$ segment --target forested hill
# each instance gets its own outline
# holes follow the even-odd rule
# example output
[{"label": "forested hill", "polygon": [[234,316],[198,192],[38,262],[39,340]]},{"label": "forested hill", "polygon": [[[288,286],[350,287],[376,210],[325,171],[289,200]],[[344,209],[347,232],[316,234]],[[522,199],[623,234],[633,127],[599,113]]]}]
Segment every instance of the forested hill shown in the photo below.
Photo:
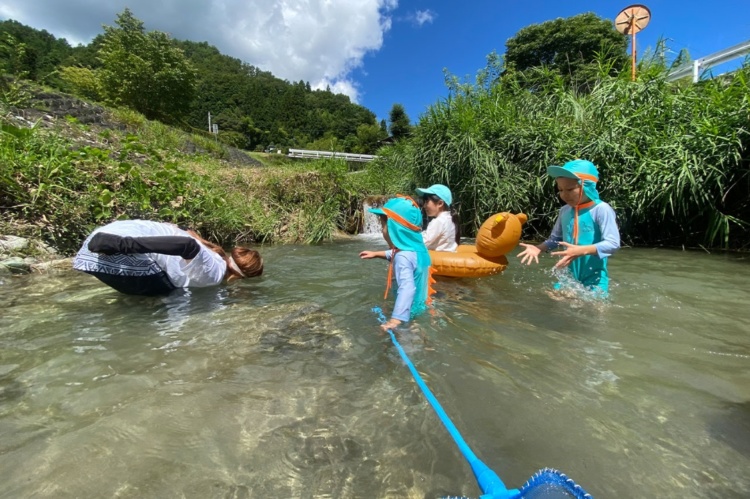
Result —
[{"label": "forested hill", "polygon": [[[365,107],[352,103],[348,96],[325,90],[312,90],[308,82],[289,82],[225,54],[207,43],[175,40],[160,32],[146,32],[142,24],[127,8],[116,20],[116,26],[108,27],[88,45],[73,47],[63,38],[58,39],[44,30],[38,30],[12,20],[0,21],[0,72],[27,79],[98,101],[131,107],[149,117],[197,130],[208,130],[208,112],[219,128],[220,139],[231,145],[251,150],[262,150],[270,146],[311,148],[364,153],[372,153],[387,134],[384,121],[378,125],[375,115]],[[160,68],[180,68],[183,74],[171,80],[190,83],[164,94],[150,97],[158,102],[144,103],[145,88],[165,87],[147,81],[146,68]],[[121,57],[112,67],[126,69],[121,75],[106,65],[115,57]],[[135,65],[146,59],[147,67]]]},{"label": "forested hill", "polygon": [[302,81],[291,83],[280,79],[268,72],[221,53],[214,47],[204,42],[175,41],[198,71],[197,94],[201,97],[194,99],[189,118],[190,123],[200,127],[205,125],[209,111],[221,129],[246,136],[249,143],[243,147],[254,149],[259,145],[294,146],[303,147],[322,139],[339,143],[349,150],[358,149],[357,128],[362,124],[379,128],[374,114],[362,106],[352,103],[347,95],[333,93],[329,90],[312,90],[309,83]]}]

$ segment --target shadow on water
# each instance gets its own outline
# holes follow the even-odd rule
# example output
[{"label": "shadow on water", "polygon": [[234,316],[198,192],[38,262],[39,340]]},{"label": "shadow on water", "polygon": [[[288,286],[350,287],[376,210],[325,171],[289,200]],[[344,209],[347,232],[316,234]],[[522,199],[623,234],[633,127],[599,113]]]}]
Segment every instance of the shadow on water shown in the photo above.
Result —
[{"label": "shadow on water", "polygon": [[708,422],[709,432],[712,437],[718,441],[730,446],[747,458],[750,458],[750,401],[739,403],[728,403],[723,405],[723,410]]},{"label": "shadow on water", "polygon": [[0,404],[6,404],[23,396],[25,392],[21,384],[17,381],[13,379],[8,379],[0,378]]}]

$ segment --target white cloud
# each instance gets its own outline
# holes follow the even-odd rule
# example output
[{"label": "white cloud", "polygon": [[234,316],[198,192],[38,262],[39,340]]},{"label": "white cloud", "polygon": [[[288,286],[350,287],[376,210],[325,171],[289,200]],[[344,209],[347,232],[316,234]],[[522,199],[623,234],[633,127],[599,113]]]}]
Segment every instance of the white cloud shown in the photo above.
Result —
[{"label": "white cloud", "polygon": [[416,11],[414,18],[416,23],[421,26],[427,23],[432,23],[437,15],[434,12],[428,9],[423,11]]},{"label": "white cloud", "polygon": [[324,79],[313,85],[310,87],[315,90],[324,90],[328,87],[331,92],[347,95],[354,102],[359,102],[359,90],[356,83],[347,79],[341,79],[334,81]]},{"label": "white cloud", "polygon": [[20,14],[11,5],[0,4],[0,19],[14,19]]},{"label": "white cloud", "polygon": [[138,19],[143,20],[147,29],[169,32],[174,38],[208,42],[223,52],[289,81],[307,80],[313,88],[325,88],[328,84],[331,89],[349,95],[356,103],[358,94],[356,82],[351,79],[352,70],[361,66],[365,55],[382,47],[384,33],[391,28],[391,15],[398,6],[398,0],[108,0],[3,0],[0,10],[0,18],[11,18],[37,29],[44,29],[75,44],[86,43],[102,31],[101,24],[114,25],[116,14],[128,7]]}]

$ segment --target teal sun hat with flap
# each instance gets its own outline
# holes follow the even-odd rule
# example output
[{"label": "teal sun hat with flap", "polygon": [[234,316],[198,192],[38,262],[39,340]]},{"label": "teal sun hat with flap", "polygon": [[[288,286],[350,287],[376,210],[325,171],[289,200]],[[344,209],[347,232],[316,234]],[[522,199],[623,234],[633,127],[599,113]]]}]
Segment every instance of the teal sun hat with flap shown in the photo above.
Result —
[{"label": "teal sun hat with flap", "polygon": [[591,161],[578,159],[568,162],[561,166],[548,166],[547,173],[551,178],[562,177],[576,179],[583,185],[583,193],[592,201],[598,203],[600,200],[596,185],[599,179],[599,174],[597,168]]},{"label": "teal sun hat with flap", "polygon": [[389,200],[384,204],[382,208],[372,208],[368,211],[377,215],[383,215],[387,217],[388,233],[395,247],[400,250],[422,252],[423,248],[426,255],[426,249],[421,235],[422,215],[421,211],[411,198],[401,197],[397,197]]}]

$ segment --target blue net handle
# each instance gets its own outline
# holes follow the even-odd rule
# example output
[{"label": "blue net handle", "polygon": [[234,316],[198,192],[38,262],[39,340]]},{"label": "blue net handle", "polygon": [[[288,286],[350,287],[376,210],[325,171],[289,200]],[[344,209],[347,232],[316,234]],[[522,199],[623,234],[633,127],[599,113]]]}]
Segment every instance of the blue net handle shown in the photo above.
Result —
[{"label": "blue net handle", "polygon": [[[483,492],[482,499],[514,499],[520,497],[518,489],[508,490],[500,478],[476,456],[461,436],[457,429],[427,386],[397,340],[393,332],[389,328],[388,332],[394,345],[405,363],[411,372],[415,381],[453,439],[469,464],[480,488]],[[371,310],[376,313],[381,324],[385,323],[387,319],[379,307],[375,307]]]},{"label": "blue net handle", "polygon": [[[580,499],[593,499],[590,495],[572,480],[559,471],[549,468],[544,468],[532,476],[521,489],[508,489],[496,473],[492,470],[475,455],[425,383],[392,332],[389,328],[388,332],[392,341],[398,352],[410,371],[415,381],[468,462],[483,493],[480,499],[518,499],[523,498],[565,499],[569,498]],[[387,320],[380,307],[375,307],[371,310],[377,314],[379,322],[383,325]]]}]

